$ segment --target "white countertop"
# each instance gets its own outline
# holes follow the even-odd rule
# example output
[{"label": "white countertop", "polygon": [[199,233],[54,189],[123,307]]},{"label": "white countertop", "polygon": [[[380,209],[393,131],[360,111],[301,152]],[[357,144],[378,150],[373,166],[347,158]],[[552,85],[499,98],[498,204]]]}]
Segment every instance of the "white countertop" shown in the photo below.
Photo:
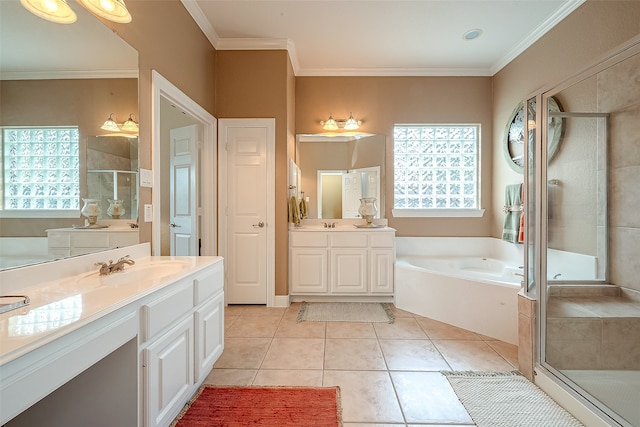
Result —
[{"label": "white countertop", "polygon": [[[135,259],[135,265],[125,265],[125,272],[117,272],[107,276],[99,276],[97,269],[72,276],[54,279],[44,279],[41,283],[33,284],[27,287],[13,290],[10,295],[27,295],[31,301],[28,306],[8,312],[0,314],[0,366],[106,315],[115,311],[207,266],[222,262],[222,257],[213,256],[193,257],[159,257],[147,256]],[[180,269],[164,269],[162,274],[154,277],[150,274],[154,269],[161,270],[163,265],[180,264]],[[126,274],[132,275],[137,280],[126,280]]]}]

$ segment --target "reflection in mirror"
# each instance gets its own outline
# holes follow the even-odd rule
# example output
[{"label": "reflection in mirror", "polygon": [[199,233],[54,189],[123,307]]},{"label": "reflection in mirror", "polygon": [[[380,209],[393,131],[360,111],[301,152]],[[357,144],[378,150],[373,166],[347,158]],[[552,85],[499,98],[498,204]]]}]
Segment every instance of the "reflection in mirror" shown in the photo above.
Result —
[{"label": "reflection in mirror", "polygon": [[317,135],[297,135],[298,161],[302,173],[301,190],[309,201],[309,218],[337,219],[344,218],[360,218],[358,211],[361,197],[377,197],[378,212],[376,218],[383,218],[384,206],[385,159],[385,146],[386,140],[384,135],[361,135],[346,137],[336,137],[319,134]]},{"label": "reflection in mirror", "polygon": [[[44,128],[69,127],[78,129],[78,163],[75,170],[79,183],[77,208],[62,212],[7,209],[3,199],[0,205],[0,268],[12,267],[54,259],[59,257],[101,250],[101,247],[73,248],[63,251],[51,251],[46,230],[70,229],[74,226],[82,226],[85,219],[80,214],[81,198],[101,198],[102,221],[110,222],[109,230],[137,222],[138,186],[137,174],[138,162],[137,135],[131,132],[118,132],[119,137],[104,137],[108,132],[100,128],[111,113],[120,126],[133,113],[137,118],[138,108],[138,65],[137,52],[91,14],[75,2],[68,2],[78,16],[78,21],[70,25],[55,24],[38,18],[23,8],[18,0],[2,0],[0,4],[0,112],[0,128]],[[121,200],[126,213],[116,220],[109,213],[110,200]],[[9,189],[2,173],[2,197],[8,196]],[[30,188],[33,192],[38,182],[33,182]],[[134,138],[123,138],[124,133]]]}]

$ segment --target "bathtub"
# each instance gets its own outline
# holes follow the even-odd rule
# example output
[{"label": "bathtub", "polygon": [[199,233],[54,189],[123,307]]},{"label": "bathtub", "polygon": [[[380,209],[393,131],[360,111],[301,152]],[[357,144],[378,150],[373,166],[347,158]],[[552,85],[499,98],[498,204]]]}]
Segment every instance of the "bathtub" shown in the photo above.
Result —
[{"label": "bathtub", "polygon": [[462,238],[396,237],[395,290],[394,302],[397,308],[517,345],[518,339],[518,320],[517,295],[521,288],[523,257],[523,246],[492,238]]}]

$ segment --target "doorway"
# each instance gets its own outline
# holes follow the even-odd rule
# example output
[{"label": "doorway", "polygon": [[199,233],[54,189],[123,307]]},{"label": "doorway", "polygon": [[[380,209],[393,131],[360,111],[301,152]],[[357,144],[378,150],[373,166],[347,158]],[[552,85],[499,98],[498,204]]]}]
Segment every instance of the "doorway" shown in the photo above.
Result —
[{"label": "doorway", "polygon": [[197,130],[199,143],[195,152],[197,156],[196,163],[200,171],[197,175],[196,182],[195,208],[193,213],[197,217],[195,234],[198,248],[197,255],[216,255],[217,236],[216,231],[217,216],[216,165],[216,119],[200,106],[156,71],[152,72],[152,113],[153,119],[152,138],[153,175],[152,200],[153,204],[152,241],[152,252],[154,256],[170,254],[171,228],[172,221],[170,207],[171,201],[169,133],[170,129],[193,125]]}]

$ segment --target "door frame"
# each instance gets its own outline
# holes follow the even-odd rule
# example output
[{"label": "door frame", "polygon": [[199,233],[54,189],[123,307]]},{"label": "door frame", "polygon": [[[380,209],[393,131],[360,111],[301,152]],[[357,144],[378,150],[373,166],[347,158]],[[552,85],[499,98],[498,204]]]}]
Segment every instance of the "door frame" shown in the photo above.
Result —
[{"label": "door frame", "polygon": [[160,186],[161,152],[160,146],[161,140],[161,131],[160,102],[162,98],[168,100],[186,113],[195,121],[203,126],[203,137],[200,163],[201,167],[199,183],[202,187],[197,189],[201,202],[201,229],[198,236],[204,236],[201,248],[202,255],[216,255],[217,233],[216,229],[217,209],[216,164],[217,125],[215,117],[190,98],[155,70],[152,70],[152,162],[153,177],[152,196],[153,210],[152,233],[152,255],[161,255],[161,244],[160,201],[162,192]]},{"label": "door frame", "polygon": [[[227,206],[228,200],[227,163],[228,159],[227,149],[226,129],[233,127],[267,127],[266,154],[267,183],[266,212],[266,239],[267,243],[266,254],[266,277],[267,307],[276,306],[275,283],[275,161],[275,119],[271,118],[263,119],[219,119],[218,170],[219,195],[218,214],[218,222],[221,231],[218,235],[218,250],[220,256],[226,257],[228,252],[227,225]],[[227,276],[225,267],[225,291],[227,287]]]}]

